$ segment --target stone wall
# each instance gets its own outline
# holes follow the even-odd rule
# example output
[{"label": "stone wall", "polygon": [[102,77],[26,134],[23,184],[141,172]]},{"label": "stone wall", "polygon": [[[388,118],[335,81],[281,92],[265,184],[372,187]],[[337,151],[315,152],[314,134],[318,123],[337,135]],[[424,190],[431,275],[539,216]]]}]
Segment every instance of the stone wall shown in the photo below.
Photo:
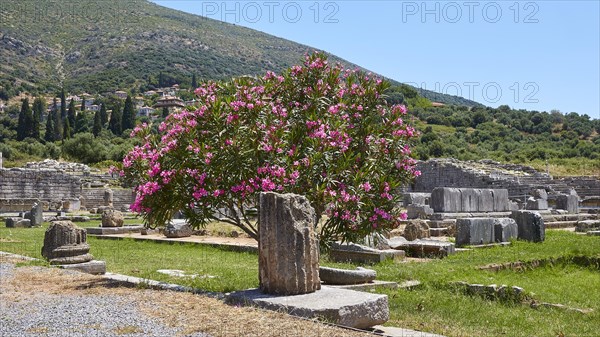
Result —
[{"label": "stone wall", "polygon": [[[104,188],[82,188],[81,195],[83,198],[82,206],[85,206],[88,210],[92,208],[96,208],[105,205],[104,198]],[[122,209],[133,203],[135,199],[135,195],[132,189],[118,189],[112,188],[113,194],[113,207],[118,210]]]},{"label": "stone wall", "polygon": [[81,181],[79,177],[73,176],[57,170],[34,170],[15,168],[10,169],[0,169],[0,199],[39,199],[43,201],[66,200],[79,199],[81,192]]},{"label": "stone wall", "polygon": [[453,159],[431,159],[431,160],[419,162],[417,166],[422,173],[405,192],[421,192],[430,193],[434,188],[439,187],[508,189],[509,197],[522,199],[537,189],[546,189],[553,199],[556,194],[569,194],[569,189],[574,188],[580,196],[589,196],[600,195],[600,177],[570,177],[558,179],[554,179],[549,175],[543,172],[539,172],[529,166],[512,164],[503,164],[489,160],[473,161],[461,161]]}]

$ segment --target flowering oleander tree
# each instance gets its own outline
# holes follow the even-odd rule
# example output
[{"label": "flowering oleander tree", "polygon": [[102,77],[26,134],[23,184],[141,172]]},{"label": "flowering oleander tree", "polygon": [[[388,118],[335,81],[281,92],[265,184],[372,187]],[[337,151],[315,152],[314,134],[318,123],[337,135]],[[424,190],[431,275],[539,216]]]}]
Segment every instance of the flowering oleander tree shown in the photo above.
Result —
[{"label": "flowering oleander tree", "polygon": [[[246,216],[248,208],[255,207],[258,193],[264,191],[301,194],[307,197],[321,220],[320,232],[321,240],[339,239],[353,241],[371,233],[390,230],[406,217],[397,207],[399,196],[397,189],[418,174],[408,146],[417,132],[404,121],[406,110],[404,106],[388,106],[382,93],[390,84],[360,71],[345,70],[339,65],[330,65],[324,54],[307,55],[303,65],[294,66],[280,75],[268,71],[263,78],[242,77],[225,82],[208,82],[195,90],[200,102],[200,108],[169,115],[154,133],[151,125],[139,125],[132,134],[143,139],[143,145],[136,147],[125,157],[120,175],[135,186],[136,199],[131,209],[142,214],[148,226],[165,224],[175,211],[181,210],[193,226],[199,227],[218,218],[239,227],[253,238],[258,238],[258,225]],[[218,209],[230,210],[219,215]]]}]

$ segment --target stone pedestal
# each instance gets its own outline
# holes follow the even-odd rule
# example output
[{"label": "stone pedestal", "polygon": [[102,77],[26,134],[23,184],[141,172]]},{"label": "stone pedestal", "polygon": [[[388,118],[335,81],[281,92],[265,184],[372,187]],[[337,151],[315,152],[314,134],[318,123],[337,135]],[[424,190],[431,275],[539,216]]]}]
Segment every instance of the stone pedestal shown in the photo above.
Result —
[{"label": "stone pedestal", "polygon": [[315,236],[314,229],[316,219],[314,210],[305,197],[292,194],[279,194],[271,192],[260,193],[259,208],[259,273],[260,289],[263,293],[278,295],[292,295],[312,293],[320,289],[318,241]]},{"label": "stone pedestal", "polygon": [[568,213],[575,214],[579,213],[579,197],[576,195],[559,195],[556,199],[556,208],[559,209],[566,210]]}]

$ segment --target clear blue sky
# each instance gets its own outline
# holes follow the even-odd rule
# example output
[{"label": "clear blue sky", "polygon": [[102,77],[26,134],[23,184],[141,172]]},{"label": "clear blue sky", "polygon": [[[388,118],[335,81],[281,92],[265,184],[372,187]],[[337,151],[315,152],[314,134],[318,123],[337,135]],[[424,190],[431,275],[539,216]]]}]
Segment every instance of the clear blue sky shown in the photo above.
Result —
[{"label": "clear blue sky", "polygon": [[494,107],[505,103],[515,108],[544,111],[557,109],[564,113],[573,111],[600,119],[600,1],[368,1],[182,1],[157,1],[156,4],[248,27],[327,51],[368,69],[393,79],[435,91],[460,95]]}]

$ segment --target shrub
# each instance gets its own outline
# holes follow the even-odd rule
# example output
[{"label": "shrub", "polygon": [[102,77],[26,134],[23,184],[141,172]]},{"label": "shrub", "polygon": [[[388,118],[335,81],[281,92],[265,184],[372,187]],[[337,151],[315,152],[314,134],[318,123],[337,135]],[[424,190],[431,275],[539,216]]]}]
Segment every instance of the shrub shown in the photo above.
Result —
[{"label": "shrub", "polygon": [[210,82],[195,90],[202,105],[195,111],[185,111],[171,115],[160,125],[158,134],[151,134],[152,126],[142,125],[133,132],[144,141],[125,157],[121,173],[126,181],[136,185],[137,198],[131,209],[143,214],[149,226],[165,224],[176,210],[182,210],[193,226],[198,227],[215,218],[214,212],[221,208],[229,209],[224,220],[237,226],[256,239],[258,230],[246,216],[245,210],[254,205],[258,193],[262,191],[290,192],[305,195],[320,217],[325,215],[320,234],[323,242],[333,239],[356,240],[374,232],[381,232],[396,227],[405,216],[396,206],[400,195],[393,192],[418,174],[410,154],[409,143],[417,132],[402,120],[407,110],[402,106],[388,107],[382,95],[389,84],[358,71],[343,70],[340,65],[330,66],[323,54],[307,56],[303,66],[294,66],[279,76],[271,72],[260,78],[245,77],[222,83]]}]

